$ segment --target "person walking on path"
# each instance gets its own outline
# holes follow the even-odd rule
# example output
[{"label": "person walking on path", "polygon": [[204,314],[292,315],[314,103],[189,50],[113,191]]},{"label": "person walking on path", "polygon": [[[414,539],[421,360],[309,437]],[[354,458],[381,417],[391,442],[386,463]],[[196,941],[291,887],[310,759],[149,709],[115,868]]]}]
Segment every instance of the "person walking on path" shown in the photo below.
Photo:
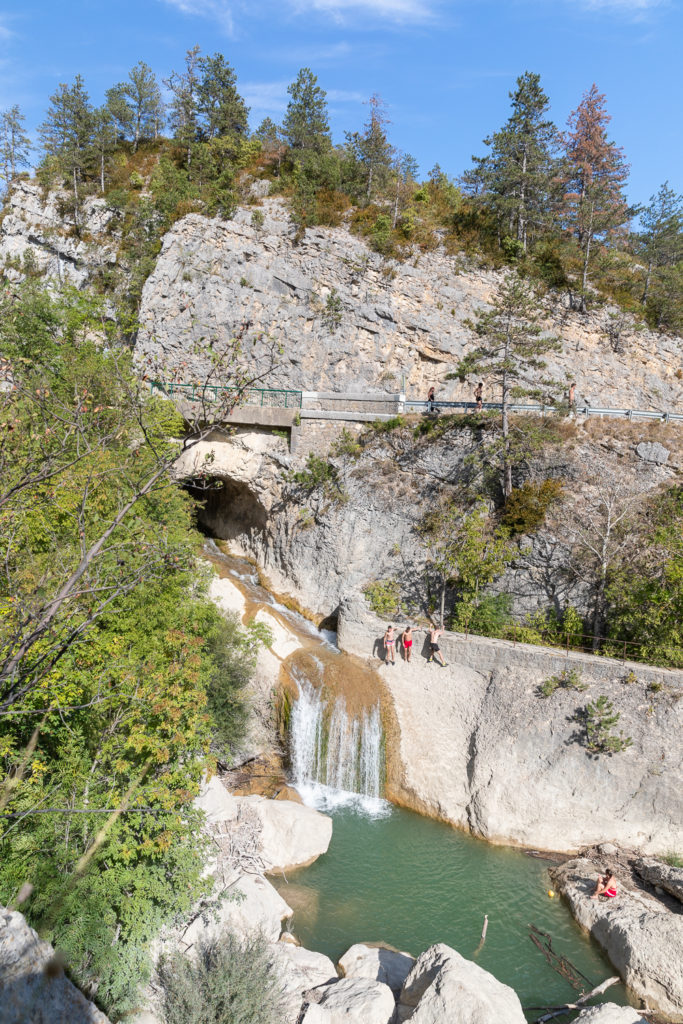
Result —
[{"label": "person walking on path", "polygon": [[401,640],[404,652],[405,661],[409,663],[411,659],[412,648],[413,642],[412,629],[410,626],[406,626],[401,636]]},{"label": "person walking on path", "polygon": [[482,411],[483,389],[483,383],[479,382],[475,390],[474,395],[476,406],[476,411]]},{"label": "person walking on path", "polygon": [[435,387],[431,386],[429,389],[427,399],[427,412],[431,413],[435,412]]},{"label": "person walking on path", "polygon": [[574,380],[570,385],[568,393],[568,397],[569,417],[572,418],[574,417],[576,409],[576,400],[575,395],[576,387],[576,383]]},{"label": "person walking on path", "polygon": [[395,646],[396,642],[395,633],[392,625],[389,625],[384,635],[384,645],[386,653],[386,663],[395,664]]},{"label": "person walking on path", "polygon": [[446,664],[443,659],[438,641],[440,636],[443,634],[444,630],[433,626],[430,630],[430,651],[429,664],[434,658],[440,663],[442,667],[446,667]]}]

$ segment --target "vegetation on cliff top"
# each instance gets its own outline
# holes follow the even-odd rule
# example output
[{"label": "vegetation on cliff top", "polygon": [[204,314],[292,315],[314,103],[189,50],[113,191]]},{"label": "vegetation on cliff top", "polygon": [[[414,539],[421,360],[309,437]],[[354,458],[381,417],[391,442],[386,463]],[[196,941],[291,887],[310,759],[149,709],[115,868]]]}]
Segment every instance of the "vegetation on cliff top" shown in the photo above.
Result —
[{"label": "vegetation on cliff top", "polygon": [[[622,150],[610,138],[606,98],[593,84],[580,100],[563,132],[550,120],[550,103],[537,74],[527,71],[517,78],[507,122],[484,139],[485,152],[454,181],[437,164],[422,181],[415,160],[392,146],[388,112],[380,96],[370,97],[367,122],[336,144],[330,135],[326,93],[309,67],[303,68],[289,88],[289,102],[281,126],[268,119],[250,131],[247,107],[238,91],[235,71],[221,54],[203,55],[196,46],[187,52],[185,66],[164,80],[171,99],[166,107],[155,75],[142,61],[106,92],[105,103],[95,108],[79,75],[71,84],[61,83],[51,98],[40,132],[42,152],[38,175],[45,186],[66,185],[72,195],[65,207],[79,233],[83,196],[96,191],[118,212],[124,261],[132,280],[124,283],[116,266],[102,272],[101,287],[124,289],[133,309],[159,247],[159,238],[174,220],[192,211],[229,217],[238,200],[257,201],[242,187],[256,176],[269,180],[271,192],[288,197],[299,232],[314,224],[335,226],[345,222],[385,257],[403,258],[443,243],[449,252],[464,252],[495,266],[509,265],[553,288],[567,291],[572,307],[582,310],[599,301],[595,288],[662,330],[683,329],[683,200],[664,183],[643,207],[630,209],[624,195],[629,168]],[[21,111],[14,105],[0,119],[0,157],[10,183],[29,161]],[[640,212],[640,230],[632,231],[629,221]]]}]

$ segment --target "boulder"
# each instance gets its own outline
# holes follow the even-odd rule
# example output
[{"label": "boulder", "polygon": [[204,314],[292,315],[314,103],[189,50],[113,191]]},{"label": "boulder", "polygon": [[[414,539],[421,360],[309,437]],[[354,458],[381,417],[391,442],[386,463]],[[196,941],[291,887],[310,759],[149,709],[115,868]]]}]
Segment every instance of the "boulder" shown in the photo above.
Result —
[{"label": "boulder", "polygon": [[648,1024],[633,1007],[618,1006],[612,1003],[606,1003],[583,1010],[575,1020],[591,1024]]},{"label": "boulder", "polygon": [[642,442],[637,445],[636,450],[636,454],[641,460],[659,465],[663,465],[669,460],[670,451],[660,443],[656,442]]},{"label": "boulder", "polygon": [[225,787],[218,776],[213,775],[208,781],[204,780],[199,796],[194,799],[194,806],[204,812],[208,823],[214,825],[224,821],[233,821],[237,818],[239,810],[239,801]]},{"label": "boulder", "polygon": [[672,951],[683,949],[683,915],[673,913],[658,900],[639,890],[630,889],[618,878],[618,896],[607,901],[590,899],[600,868],[587,858],[576,858],[554,869],[551,874],[556,888],[567,900],[576,920],[601,945],[626,984],[651,1007],[658,1010],[673,1021],[683,1022],[683,962],[679,956],[672,955]]},{"label": "boulder", "polygon": [[683,903],[683,868],[669,865],[653,858],[641,858],[634,865],[636,871],[640,877],[654,885],[659,887]]},{"label": "boulder", "polygon": [[282,920],[291,916],[293,912],[274,887],[262,876],[242,873],[228,888],[226,895],[218,907],[202,912],[183,933],[181,939],[186,949],[199,941],[227,928],[242,936],[246,936],[254,932],[261,932],[268,941],[276,942],[280,934]]},{"label": "boulder", "polygon": [[282,982],[285,1005],[284,1012],[286,1017],[282,1024],[297,1024],[299,1019],[304,1001],[304,994],[318,987],[337,980],[337,973],[333,963],[327,956],[281,940],[272,947],[274,963],[278,966]]},{"label": "boulder", "polygon": [[29,926],[21,913],[0,907],[0,1019],[10,1024],[109,1024],[108,1018],[68,980],[50,944],[39,939],[37,933]]},{"label": "boulder", "polygon": [[395,1002],[391,990],[385,985],[379,982],[363,978],[346,978],[324,987],[319,1001],[308,1006],[300,1024],[391,1024],[395,1011]]},{"label": "boulder", "polygon": [[400,997],[399,1018],[415,1024],[515,1024],[525,1024],[525,1017],[519,1000],[515,992],[478,966],[444,944],[438,944],[429,948],[419,957],[405,981]]},{"label": "boulder", "polygon": [[355,944],[339,959],[339,965],[346,978],[367,978],[381,982],[389,986],[396,996],[400,992],[407,976],[415,963],[415,958],[409,954],[393,950],[380,945],[362,944]]},{"label": "boulder", "polygon": [[241,808],[248,811],[260,825],[260,855],[266,871],[271,872],[290,869],[309,864],[328,849],[332,833],[332,818],[302,804],[287,800],[270,800],[260,796],[238,797]]}]

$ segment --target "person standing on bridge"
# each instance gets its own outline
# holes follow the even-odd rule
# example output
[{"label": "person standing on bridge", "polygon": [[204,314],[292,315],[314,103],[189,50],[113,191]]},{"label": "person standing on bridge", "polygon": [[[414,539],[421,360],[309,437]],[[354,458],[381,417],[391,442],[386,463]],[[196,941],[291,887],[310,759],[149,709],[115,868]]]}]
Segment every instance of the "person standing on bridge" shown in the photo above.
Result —
[{"label": "person standing on bridge", "polygon": [[427,412],[431,414],[435,412],[435,387],[431,386],[429,389],[427,399]]},{"label": "person standing on bridge", "polygon": [[478,412],[482,411],[483,389],[483,383],[479,382],[476,388],[474,393],[474,397],[476,404],[476,411]]},{"label": "person standing on bridge", "polygon": [[575,395],[576,387],[576,383],[574,380],[570,385],[568,392],[568,397],[569,417],[572,418],[575,416],[576,406],[576,400]]},{"label": "person standing on bridge", "polygon": [[432,660],[436,660],[440,663],[442,667],[446,667],[446,663],[443,659],[438,641],[440,637],[443,634],[444,630],[433,626],[430,630],[430,656],[428,660],[430,664]]}]

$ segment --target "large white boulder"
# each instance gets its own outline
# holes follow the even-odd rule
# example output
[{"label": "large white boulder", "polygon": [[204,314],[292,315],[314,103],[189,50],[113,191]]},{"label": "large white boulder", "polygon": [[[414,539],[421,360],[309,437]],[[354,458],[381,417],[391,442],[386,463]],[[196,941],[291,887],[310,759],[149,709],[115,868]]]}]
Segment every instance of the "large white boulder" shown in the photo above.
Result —
[{"label": "large white boulder", "polygon": [[658,1010],[672,1021],[683,1022],[683,958],[671,952],[683,950],[683,915],[672,912],[662,903],[640,890],[631,889],[618,877],[617,898],[602,901],[590,899],[599,873],[599,866],[587,858],[577,858],[558,867],[552,872],[556,887],[567,900],[576,920],[603,948],[626,984],[651,1007]]},{"label": "large white boulder", "polygon": [[648,1024],[633,1007],[618,1006],[612,1003],[606,1003],[583,1010],[575,1020],[584,1024]]},{"label": "large white boulder", "polygon": [[[518,997],[512,989],[446,945],[438,944],[429,948],[419,957],[404,984],[400,998],[402,1020],[410,1019],[411,1024],[504,1024],[525,1024],[525,1017]],[[406,1015],[406,1009],[414,1007],[412,1014]]]},{"label": "large white boulder", "polygon": [[337,973],[333,963],[327,956],[281,940],[272,947],[273,962],[278,966],[282,981],[285,1006],[283,1024],[298,1024],[304,1000],[304,993],[337,980]]},{"label": "large white boulder", "polygon": [[338,962],[346,978],[367,978],[381,982],[389,986],[397,996],[415,962],[415,958],[409,954],[390,949],[383,946],[358,943],[349,948]]},{"label": "large white boulder", "polygon": [[54,951],[50,944],[39,939],[37,933],[29,926],[21,913],[0,907],[0,1021],[11,1024],[109,1024],[108,1018],[67,979],[61,967],[54,959]]},{"label": "large white boulder", "polygon": [[266,871],[285,870],[309,864],[328,849],[332,834],[332,818],[306,806],[289,800],[270,800],[260,796],[238,797],[242,809],[248,809],[260,825],[260,855]]},{"label": "large white boulder", "polygon": [[255,932],[261,932],[268,941],[276,942],[281,932],[282,920],[291,916],[293,912],[274,887],[262,876],[244,873],[240,875],[229,887],[226,897],[218,907],[204,912],[194,919],[182,935],[182,941],[186,948],[227,928],[240,936],[245,937]]},{"label": "large white boulder", "polygon": [[395,1003],[393,995],[388,986],[373,980],[361,978],[346,978],[325,987],[319,1002],[310,1004],[302,1019],[302,1024],[389,1024],[393,1019],[395,1011]]}]

